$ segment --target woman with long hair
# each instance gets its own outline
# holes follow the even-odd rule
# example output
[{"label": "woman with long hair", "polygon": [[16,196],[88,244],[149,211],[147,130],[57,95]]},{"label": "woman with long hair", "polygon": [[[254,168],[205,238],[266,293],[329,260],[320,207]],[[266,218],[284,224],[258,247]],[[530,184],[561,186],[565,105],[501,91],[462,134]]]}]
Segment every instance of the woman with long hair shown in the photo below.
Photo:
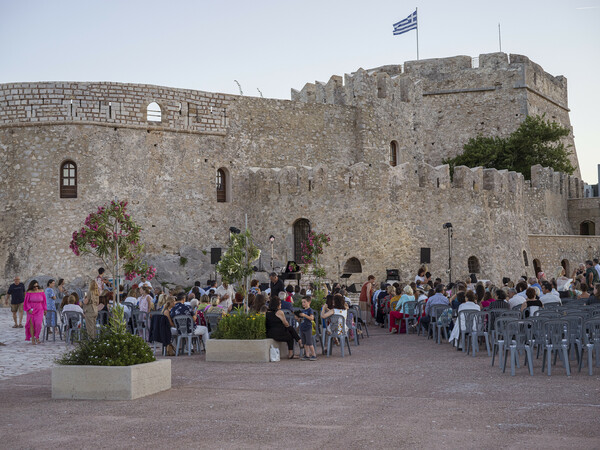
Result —
[{"label": "woman with long hair", "polygon": [[41,288],[37,280],[32,280],[29,284],[24,301],[24,309],[27,313],[27,319],[25,329],[26,341],[31,341],[33,345],[40,344],[39,336],[42,329],[43,318],[47,308],[45,292]]},{"label": "woman with long hair", "polygon": [[85,296],[83,301],[84,305],[83,308],[86,326],[86,330],[89,337],[93,339],[96,337],[96,322],[98,314],[98,307],[100,294],[96,280],[91,280],[89,287],[89,292]]}]

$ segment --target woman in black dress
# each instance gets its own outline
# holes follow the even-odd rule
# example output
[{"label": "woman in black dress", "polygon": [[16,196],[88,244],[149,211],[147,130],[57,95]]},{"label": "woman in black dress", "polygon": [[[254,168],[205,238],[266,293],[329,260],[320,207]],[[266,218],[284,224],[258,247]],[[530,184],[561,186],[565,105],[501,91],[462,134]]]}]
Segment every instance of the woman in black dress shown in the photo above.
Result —
[{"label": "woman in black dress", "polygon": [[288,347],[288,358],[291,359],[294,357],[294,340],[298,342],[301,340],[295,329],[289,325],[281,308],[281,302],[279,298],[275,297],[269,301],[269,308],[266,314],[266,336],[277,341],[286,342]]}]

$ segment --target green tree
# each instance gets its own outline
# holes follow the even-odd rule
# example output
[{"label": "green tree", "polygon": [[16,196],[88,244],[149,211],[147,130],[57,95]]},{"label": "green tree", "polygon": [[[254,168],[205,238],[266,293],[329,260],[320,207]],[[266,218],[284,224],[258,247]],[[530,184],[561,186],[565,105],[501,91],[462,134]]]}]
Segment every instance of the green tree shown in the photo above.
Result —
[{"label": "green tree", "polygon": [[442,161],[450,166],[451,173],[458,166],[494,168],[500,170],[504,169],[522,173],[526,179],[531,179],[531,166],[538,164],[570,175],[576,170],[568,158],[572,153],[561,139],[569,135],[570,130],[557,123],[545,119],[545,115],[539,116],[527,116],[516,131],[507,137],[495,137],[479,136],[471,139],[464,145],[462,154]]},{"label": "green tree", "polygon": [[216,271],[220,274],[223,280],[229,283],[238,282],[244,280],[244,292],[246,287],[245,279],[253,274],[253,267],[252,263],[260,257],[260,250],[253,244],[250,230],[237,234],[231,233],[228,248],[216,267]]}]

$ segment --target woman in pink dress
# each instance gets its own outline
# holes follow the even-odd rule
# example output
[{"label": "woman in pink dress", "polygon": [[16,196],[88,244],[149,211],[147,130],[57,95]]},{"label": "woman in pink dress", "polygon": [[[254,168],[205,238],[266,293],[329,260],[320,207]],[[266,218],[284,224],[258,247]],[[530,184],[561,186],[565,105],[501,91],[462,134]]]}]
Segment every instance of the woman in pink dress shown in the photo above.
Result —
[{"label": "woman in pink dress", "polygon": [[27,319],[25,328],[26,338],[26,342],[31,340],[33,345],[40,343],[39,336],[42,329],[42,326],[44,315],[47,309],[45,292],[40,288],[39,284],[36,280],[32,280],[29,285],[28,290],[26,293],[24,303],[24,309],[27,313]]}]

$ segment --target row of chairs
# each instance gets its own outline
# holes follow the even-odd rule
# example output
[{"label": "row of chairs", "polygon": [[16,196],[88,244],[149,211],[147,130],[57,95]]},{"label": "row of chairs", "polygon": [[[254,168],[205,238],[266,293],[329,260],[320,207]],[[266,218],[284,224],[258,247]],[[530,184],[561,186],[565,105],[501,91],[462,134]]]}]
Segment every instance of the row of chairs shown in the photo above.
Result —
[{"label": "row of chairs", "polygon": [[[537,348],[537,359],[543,353],[542,371],[547,366],[547,374],[551,374],[550,360],[553,355],[555,364],[559,354],[569,375],[568,358],[574,348],[580,371],[584,362],[583,352],[587,350],[589,375],[593,372],[592,358],[595,351],[597,367],[600,360],[600,306],[586,306],[578,302],[571,302],[567,305],[553,304],[545,305],[545,309],[520,311],[520,307],[513,310],[493,309],[481,311],[463,311],[458,315],[447,305],[434,305],[430,312],[432,319],[426,330],[420,325],[416,328],[419,336],[422,331],[438,343],[444,338],[448,340],[449,327],[454,315],[456,321],[454,325],[461,330],[457,349],[474,356],[479,349],[479,341],[484,340],[488,356],[492,356],[493,366],[496,354],[500,354],[501,369],[505,372],[507,360],[506,353],[510,352],[511,375],[514,374],[514,367],[518,365],[518,354],[524,352],[531,375],[533,373],[531,353],[526,349]],[[411,322],[416,322],[424,310],[424,302],[407,302],[404,308],[407,333]],[[562,337],[558,332],[562,329]]]}]

